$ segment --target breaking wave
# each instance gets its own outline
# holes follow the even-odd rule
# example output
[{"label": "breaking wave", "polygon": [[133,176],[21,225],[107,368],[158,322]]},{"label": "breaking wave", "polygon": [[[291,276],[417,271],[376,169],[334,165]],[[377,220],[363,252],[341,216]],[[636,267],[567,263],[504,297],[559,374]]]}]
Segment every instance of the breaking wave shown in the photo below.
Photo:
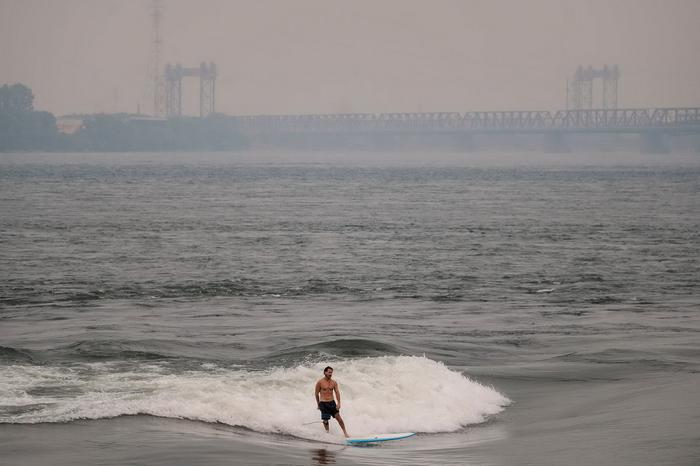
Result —
[{"label": "breaking wave", "polygon": [[[266,433],[280,433],[308,439],[329,440],[318,422],[320,418],[313,399],[313,385],[321,376],[324,363],[308,363],[286,368],[279,367],[261,371],[204,363],[196,370],[175,372],[166,361],[151,362],[143,361],[129,367],[117,362],[92,362],[65,367],[28,365],[0,366],[0,423],[21,423],[67,422],[79,419],[96,419],[139,414],[226,424]],[[340,360],[332,362],[342,395],[342,412],[350,433],[356,435],[379,432],[408,431],[437,433],[454,431],[468,425],[480,423],[503,409],[510,401],[494,389],[478,383],[440,363],[424,357],[404,356],[384,356]],[[332,422],[332,441],[340,441],[339,428]]]}]

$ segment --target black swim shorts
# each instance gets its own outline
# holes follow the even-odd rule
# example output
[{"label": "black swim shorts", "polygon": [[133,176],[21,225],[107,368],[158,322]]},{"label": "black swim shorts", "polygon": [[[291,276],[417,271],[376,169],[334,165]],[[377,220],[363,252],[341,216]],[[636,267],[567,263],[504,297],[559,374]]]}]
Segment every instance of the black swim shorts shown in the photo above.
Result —
[{"label": "black swim shorts", "polygon": [[321,401],[323,402],[319,402],[318,406],[321,411],[321,417],[323,421],[328,421],[331,417],[335,417],[338,411],[335,401],[331,401],[325,402]]}]

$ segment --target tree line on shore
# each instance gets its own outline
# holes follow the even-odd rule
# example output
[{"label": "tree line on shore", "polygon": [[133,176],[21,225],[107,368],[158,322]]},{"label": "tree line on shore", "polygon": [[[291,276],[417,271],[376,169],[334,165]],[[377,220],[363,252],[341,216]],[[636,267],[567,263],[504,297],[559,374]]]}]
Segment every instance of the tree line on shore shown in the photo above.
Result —
[{"label": "tree line on shore", "polygon": [[73,134],[64,134],[58,130],[56,117],[52,113],[34,110],[34,96],[30,88],[22,84],[0,86],[0,152],[29,151],[86,151],[101,152],[187,150],[233,150],[248,147],[248,141],[237,129],[232,119],[224,115],[215,114],[205,118],[183,117],[175,119],[155,119],[125,114],[101,114],[76,116],[82,123]]}]

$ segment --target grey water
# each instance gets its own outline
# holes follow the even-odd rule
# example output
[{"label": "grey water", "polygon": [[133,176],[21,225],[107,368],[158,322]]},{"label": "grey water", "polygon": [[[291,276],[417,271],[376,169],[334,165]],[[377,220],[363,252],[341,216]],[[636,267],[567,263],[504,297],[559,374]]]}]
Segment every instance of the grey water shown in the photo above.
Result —
[{"label": "grey water", "polygon": [[[272,464],[700,465],[700,158],[697,154],[627,154],[276,152],[234,153],[2,154],[0,165],[0,464],[57,464]],[[299,395],[311,399],[318,366],[333,363],[343,391],[347,426],[398,426],[418,432],[415,438],[368,449],[321,442],[298,426],[316,418],[289,408]],[[465,401],[456,390],[484,385],[509,401],[498,404],[476,396]]]}]

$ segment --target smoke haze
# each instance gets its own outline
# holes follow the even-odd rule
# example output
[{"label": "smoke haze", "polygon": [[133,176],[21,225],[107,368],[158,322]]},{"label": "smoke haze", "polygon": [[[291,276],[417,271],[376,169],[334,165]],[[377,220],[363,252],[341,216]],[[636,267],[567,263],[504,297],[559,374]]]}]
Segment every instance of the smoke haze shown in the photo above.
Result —
[{"label": "smoke haze", "polygon": [[[557,109],[565,107],[565,84],[578,65],[619,64],[621,72],[619,98],[620,107],[700,106],[700,27],[700,2],[693,0],[626,0],[608,1],[530,0],[349,1],[315,0],[280,1],[164,0],[162,27],[162,61],[197,67],[202,60],[218,64],[217,111],[234,114],[507,110],[530,109]],[[34,90],[36,108],[60,114],[75,113],[153,111],[148,79],[151,60],[151,2],[147,0],[0,0],[0,83],[22,82]],[[197,114],[198,85],[195,81],[185,83],[184,113]]]}]

